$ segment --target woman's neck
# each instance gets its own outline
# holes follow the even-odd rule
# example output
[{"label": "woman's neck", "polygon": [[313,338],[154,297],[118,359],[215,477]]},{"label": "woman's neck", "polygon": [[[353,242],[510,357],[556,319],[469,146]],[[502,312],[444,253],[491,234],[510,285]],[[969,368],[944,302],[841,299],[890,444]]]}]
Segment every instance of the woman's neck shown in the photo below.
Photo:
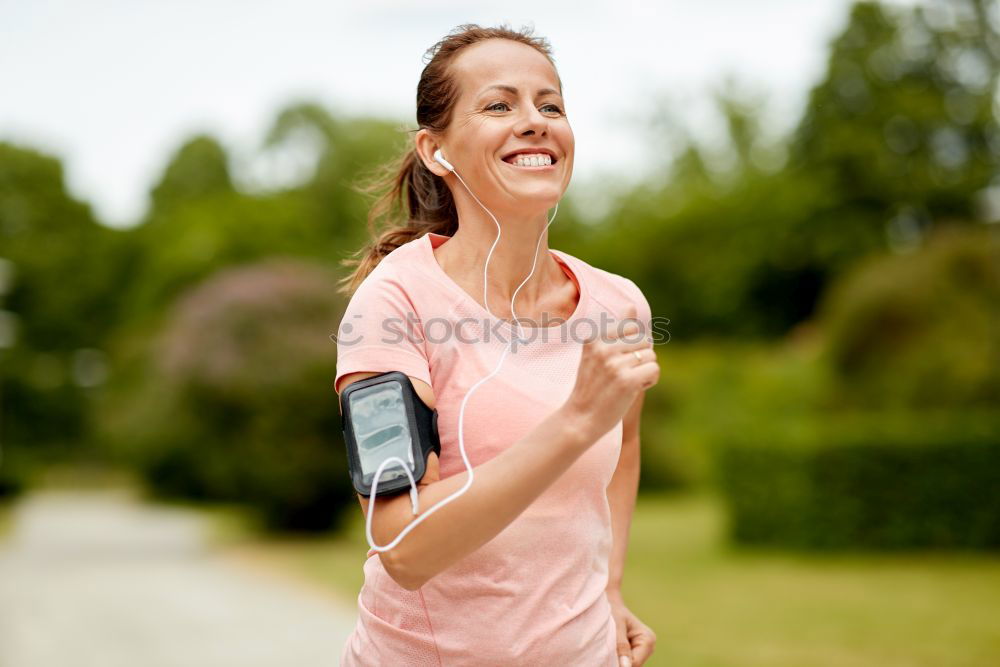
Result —
[{"label": "woman's neck", "polygon": [[[445,243],[434,249],[435,257],[448,275],[481,303],[483,292],[483,267],[489,255],[488,278],[489,311],[499,318],[507,319],[511,318],[510,303],[515,291],[535,266],[531,277],[517,292],[515,308],[519,317],[534,317],[545,305],[553,303],[552,295],[567,283],[568,279],[549,251],[548,242],[547,219],[544,215],[535,220],[515,223],[501,221],[501,234],[498,242],[496,223],[484,214],[481,219],[460,223],[458,231]],[[495,240],[496,248],[489,254]]]}]

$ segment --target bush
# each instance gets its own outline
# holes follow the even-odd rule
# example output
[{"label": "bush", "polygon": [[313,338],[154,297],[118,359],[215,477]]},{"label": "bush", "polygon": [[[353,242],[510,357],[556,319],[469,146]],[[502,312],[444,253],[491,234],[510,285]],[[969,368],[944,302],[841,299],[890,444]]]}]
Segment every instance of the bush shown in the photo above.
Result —
[{"label": "bush", "polygon": [[923,248],[908,255],[874,258],[834,287],[820,309],[820,320],[827,337],[823,358],[831,369],[839,402],[843,405],[923,408],[940,407],[984,407],[1000,403],[1000,341],[998,335],[1000,308],[1000,230],[985,225],[978,228],[946,228],[931,236]]},{"label": "bush", "polygon": [[13,499],[25,492],[31,481],[32,467],[25,458],[21,450],[7,446],[0,449],[0,500]]},{"label": "bush", "polygon": [[731,437],[716,450],[716,474],[730,514],[729,537],[736,543],[822,549],[962,548],[988,550],[1000,549],[1000,419],[988,412],[969,412],[960,414],[854,414],[817,420],[806,428],[790,429],[781,434],[750,433]]},{"label": "bush", "polygon": [[260,264],[224,270],[185,294],[178,301],[158,342],[149,378],[130,407],[129,429],[136,462],[155,494],[185,498],[243,502],[258,509],[267,529],[324,530],[337,524],[343,510],[354,501],[340,435],[340,418],[334,386],[336,345],[329,337],[344,307],[335,289],[336,276],[324,269],[294,260],[271,260]]},{"label": "bush", "polygon": [[724,341],[671,342],[657,350],[662,370],[659,384],[646,391],[641,426],[642,467],[640,485],[641,491],[695,489],[711,481],[713,443],[724,440],[733,432],[749,432],[764,427],[771,429],[777,424],[797,429],[804,419],[825,407],[828,378],[825,369],[814,361],[814,344],[811,338],[766,345],[754,342]]}]

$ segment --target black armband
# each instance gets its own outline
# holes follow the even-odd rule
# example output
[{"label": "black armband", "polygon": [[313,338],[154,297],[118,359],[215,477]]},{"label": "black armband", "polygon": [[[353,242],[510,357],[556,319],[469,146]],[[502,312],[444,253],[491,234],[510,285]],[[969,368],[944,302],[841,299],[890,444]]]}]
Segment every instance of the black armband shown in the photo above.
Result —
[{"label": "black armband", "polygon": [[[415,482],[421,480],[426,471],[426,462],[431,451],[440,456],[440,444],[437,426],[438,413],[426,405],[417,394],[409,377],[400,371],[390,371],[351,383],[341,394],[341,419],[350,473],[355,491],[370,498],[375,473],[381,463],[392,455],[406,462]],[[411,482],[397,460],[384,467],[377,484],[376,496],[391,495],[408,488]]]}]

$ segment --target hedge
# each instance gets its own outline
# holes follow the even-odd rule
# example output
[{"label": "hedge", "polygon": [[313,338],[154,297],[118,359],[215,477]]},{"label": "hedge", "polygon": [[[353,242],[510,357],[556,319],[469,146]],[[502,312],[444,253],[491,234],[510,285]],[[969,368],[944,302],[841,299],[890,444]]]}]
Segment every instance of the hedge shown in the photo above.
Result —
[{"label": "hedge", "polygon": [[888,550],[922,548],[991,550],[1000,549],[1000,420],[990,414],[965,413],[941,416],[912,415],[907,418],[870,416],[817,421],[811,428],[770,435],[752,429],[719,442],[714,450],[715,473],[728,513],[728,538],[737,544],[778,546],[822,550]]}]

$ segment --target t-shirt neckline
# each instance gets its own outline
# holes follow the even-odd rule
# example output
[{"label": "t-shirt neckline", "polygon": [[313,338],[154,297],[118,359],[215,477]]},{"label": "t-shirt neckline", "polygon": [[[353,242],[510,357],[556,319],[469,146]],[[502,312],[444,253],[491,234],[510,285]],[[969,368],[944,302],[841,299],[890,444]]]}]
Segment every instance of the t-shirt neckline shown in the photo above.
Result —
[{"label": "t-shirt neckline", "polygon": [[[426,260],[430,269],[442,282],[468,302],[483,316],[488,318],[492,322],[500,322],[509,327],[513,328],[514,324],[493,315],[488,311],[449,276],[438,262],[433,250],[452,237],[434,232],[427,232],[419,240],[424,252]],[[589,290],[581,275],[581,271],[574,269],[569,258],[557,250],[549,248],[549,252],[564,269],[564,271],[577,285],[579,296],[575,310],[565,321],[556,326],[542,327],[532,327],[521,324],[525,330],[557,330],[561,327],[568,326],[584,313],[585,302],[589,297]]]}]

